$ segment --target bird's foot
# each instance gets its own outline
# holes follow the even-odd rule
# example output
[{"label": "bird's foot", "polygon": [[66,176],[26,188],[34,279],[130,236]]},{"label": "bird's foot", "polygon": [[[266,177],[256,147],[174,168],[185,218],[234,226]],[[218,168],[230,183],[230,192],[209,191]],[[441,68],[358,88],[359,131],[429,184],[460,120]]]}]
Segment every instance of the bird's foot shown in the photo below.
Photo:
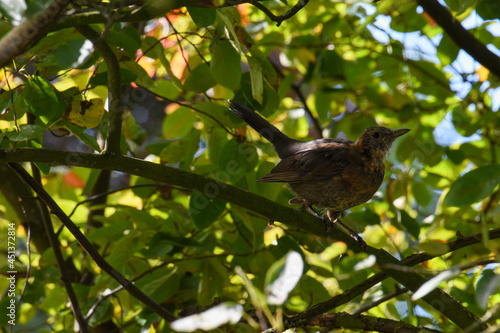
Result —
[{"label": "bird's foot", "polygon": [[359,236],[359,234],[355,232],[340,221],[339,218],[340,212],[332,212],[328,209],[327,214],[327,215],[331,223],[335,224],[339,226],[346,231],[355,242],[359,245],[361,253],[362,252],[366,252],[368,248],[368,246],[361,236]]}]

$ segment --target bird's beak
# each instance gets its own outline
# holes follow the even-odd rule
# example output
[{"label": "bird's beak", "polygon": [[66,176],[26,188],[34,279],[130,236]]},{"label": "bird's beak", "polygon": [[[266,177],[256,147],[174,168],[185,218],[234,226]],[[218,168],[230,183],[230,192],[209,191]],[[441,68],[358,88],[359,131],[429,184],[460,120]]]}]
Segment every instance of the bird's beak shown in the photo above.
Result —
[{"label": "bird's beak", "polygon": [[396,138],[401,136],[409,132],[411,130],[409,129],[401,129],[399,130],[394,130],[393,133],[393,137]]}]

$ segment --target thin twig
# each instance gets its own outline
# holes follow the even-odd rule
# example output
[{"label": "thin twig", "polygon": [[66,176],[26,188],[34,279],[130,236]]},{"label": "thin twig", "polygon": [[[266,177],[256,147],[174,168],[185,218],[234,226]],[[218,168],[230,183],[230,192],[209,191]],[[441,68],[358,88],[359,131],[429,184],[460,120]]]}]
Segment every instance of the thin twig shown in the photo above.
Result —
[{"label": "thin twig", "polygon": [[279,27],[283,21],[287,20],[293,16],[306,5],[309,1],[310,0],[299,0],[294,7],[293,7],[288,11],[286,13],[279,16],[274,15],[269,9],[259,2],[255,0],[250,0],[247,2],[253,5],[263,12],[268,16],[268,18],[277,23],[276,25]]},{"label": "thin twig", "polygon": [[[209,118],[215,122],[225,131],[229,134],[233,135],[234,137],[234,133],[232,132],[226,127],[217,119],[210,114],[197,108],[192,106],[192,105],[174,100],[172,100],[155,92],[150,90],[146,87],[144,86],[140,86],[149,92],[157,97],[167,101],[171,103],[173,103],[183,107],[186,107],[196,112],[204,115]],[[138,83],[135,84],[139,85]]]}]

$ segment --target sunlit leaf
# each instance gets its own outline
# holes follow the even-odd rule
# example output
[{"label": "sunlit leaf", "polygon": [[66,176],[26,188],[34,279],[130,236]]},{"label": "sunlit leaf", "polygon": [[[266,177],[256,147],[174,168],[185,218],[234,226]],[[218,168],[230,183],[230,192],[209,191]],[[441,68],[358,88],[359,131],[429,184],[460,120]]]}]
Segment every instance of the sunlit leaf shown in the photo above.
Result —
[{"label": "sunlit leaf", "polygon": [[369,255],[366,259],[362,260],[359,262],[354,266],[354,270],[361,270],[369,268],[375,265],[377,260],[375,256],[373,255]]},{"label": "sunlit leaf", "polygon": [[57,94],[59,94],[48,81],[39,76],[30,76],[26,83],[24,96],[26,104],[31,113],[38,117],[46,124],[48,124],[61,116],[66,106],[60,105],[63,103]]},{"label": "sunlit leaf", "polygon": [[104,113],[104,101],[99,98],[94,99],[81,101],[79,100],[73,100],[69,109],[70,110],[66,110],[65,118],[71,122],[75,124],[83,127],[92,128],[97,127],[100,123],[103,117]]},{"label": "sunlit leaf", "polygon": [[173,330],[181,332],[192,332],[198,330],[211,330],[227,323],[233,324],[239,321],[243,313],[243,308],[240,304],[236,304],[227,302],[218,305],[208,310],[201,313],[185,317],[174,321],[170,325]]},{"label": "sunlit leaf", "polygon": [[8,133],[7,136],[10,140],[15,141],[23,141],[33,139],[40,139],[43,133],[43,129],[41,126],[37,125],[31,125],[27,124],[22,126],[21,127],[19,132],[15,131]]},{"label": "sunlit leaf", "polygon": [[129,139],[138,144],[139,144],[143,143],[146,139],[147,138],[147,134],[146,130],[137,123],[134,118],[130,113],[129,113],[124,116],[123,134]]},{"label": "sunlit leaf", "polygon": [[180,107],[172,113],[168,115],[163,122],[163,137],[169,139],[175,139],[186,135],[191,130],[193,125],[197,118],[194,112],[186,107]]},{"label": "sunlit leaf", "polygon": [[452,269],[444,271],[440,273],[436,276],[430,279],[421,286],[412,296],[413,301],[417,300],[425,296],[432,291],[437,288],[441,282],[450,280],[459,275],[461,271],[458,267],[457,269]]},{"label": "sunlit leaf", "polygon": [[267,285],[265,289],[267,300],[269,304],[280,305],[284,303],[287,299],[289,294],[295,287],[302,275],[304,266],[302,257],[298,252],[292,251],[283,258],[273,264],[269,269],[266,278]]},{"label": "sunlit leaf", "polygon": [[62,69],[71,68],[80,68],[80,66],[84,65],[91,55],[94,50],[93,44],[89,41],[84,39],[74,39],[76,40],[71,40],[58,47],[54,52],[54,60],[58,67]]}]

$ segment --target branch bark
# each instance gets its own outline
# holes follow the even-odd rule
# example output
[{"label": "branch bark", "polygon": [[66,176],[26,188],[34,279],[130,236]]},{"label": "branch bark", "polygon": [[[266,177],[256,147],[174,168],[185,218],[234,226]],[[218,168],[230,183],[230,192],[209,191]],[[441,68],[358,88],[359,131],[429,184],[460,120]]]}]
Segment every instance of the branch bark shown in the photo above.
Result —
[{"label": "branch bark", "polygon": [[500,79],[500,58],[492,52],[482,43],[478,40],[456,20],[446,8],[439,4],[438,0],[417,0],[417,2],[434,21],[437,22],[456,44]]},{"label": "branch bark", "polygon": [[70,0],[53,0],[43,12],[30,19],[25,19],[16,27],[11,29],[0,41],[0,67],[4,67],[15,58],[27,50],[29,46],[34,44],[46,34],[50,25],[57,20],[66,8]]},{"label": "branch bark", "polygon": [[383,332],[420,333],[436,333],[441,331],[426,328],[418,327],[405,323],[393,320],[373,317],[374,316],[358,315],[353,315],[345,313],[338,313],[336,314],[324,314],[315,318],[308,323],[308,325],[332,328],[346,328],[355,330]]}]

